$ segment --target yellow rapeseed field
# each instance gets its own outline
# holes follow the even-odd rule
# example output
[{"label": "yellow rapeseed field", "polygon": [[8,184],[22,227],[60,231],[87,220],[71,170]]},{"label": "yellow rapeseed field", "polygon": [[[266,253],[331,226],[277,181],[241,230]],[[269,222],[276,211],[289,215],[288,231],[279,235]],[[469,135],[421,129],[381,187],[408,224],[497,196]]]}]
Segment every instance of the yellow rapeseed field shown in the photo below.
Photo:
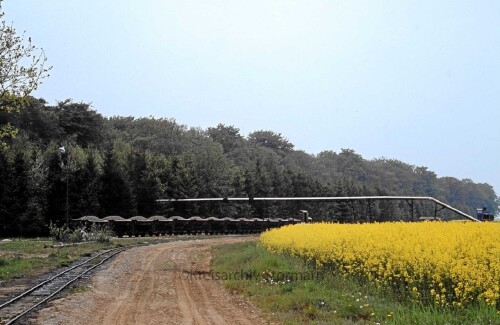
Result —
[{"label": "yellow rapeseed field", "polygon": [[500,304],[500,224],[492,223],[474,223],[470,222],[458,223],[434,222],[412,223],[397,222],[392,223],[358,224],[337,224],[321,223],[292,225],[264,232],[260,237],[260,243],[270,251],[303,257],[316,263],[320,267],[324,267],[325,271],[338,272],[345,276],[355,276],[367,279],[382,287],[389,287],[408,296],[415,301],[429,302],[441,306],[452,306],[461,307],[475,301],[482,301],[489,305]]}]

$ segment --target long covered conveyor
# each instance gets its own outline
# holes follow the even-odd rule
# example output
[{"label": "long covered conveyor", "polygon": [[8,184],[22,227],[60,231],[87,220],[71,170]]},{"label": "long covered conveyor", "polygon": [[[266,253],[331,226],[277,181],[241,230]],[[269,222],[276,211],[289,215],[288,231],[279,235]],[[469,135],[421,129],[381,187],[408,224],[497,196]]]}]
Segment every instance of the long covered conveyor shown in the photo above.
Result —
[{"label": "long covered conveyor", "polygon": [[246,197],[234,198],[226,197],[228,198],[198,198],[176,199],[158,199],[157,202],[165,202],[163,203],[172,202],[236,202],[278,201],[296,201],[309,202],[314,201],[318,202],[339,201],[347,202],[362,201],[368,202],[378,200],[393,200],[406,201],[410,206],[413,213],[413,203],[416,201],[429,201],[435,203],[435,213],[440,210],[447,209],[469,220],[480,222],[480,220],[432,197],[404,196],[356,196],[354,197],[260,197],[250,198]]}]

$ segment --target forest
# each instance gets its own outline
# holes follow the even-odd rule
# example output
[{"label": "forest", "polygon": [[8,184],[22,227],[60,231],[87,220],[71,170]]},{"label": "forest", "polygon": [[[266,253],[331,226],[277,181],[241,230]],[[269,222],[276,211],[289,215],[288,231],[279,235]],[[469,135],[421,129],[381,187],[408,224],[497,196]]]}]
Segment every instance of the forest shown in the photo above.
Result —
[{"label": "forest", "polygon": [[[222,124],[204,129],[178,124],[173,118],[139,118],[118,116],[104,117],[87,103],[77,103],[67,100],[52,106],[42,99],[27,97],[20,109],[13,111],[0,111],[0,125],[8,125],[17,131],[16,137],[7,137],[0,151],[0,236],[33,236],[47,234],[49,224],[61,225],[72,219],[87,215],[104,216],[117,215],[125,217],[158,215],[255,217],[292,216],[300,209],[308,210],[314,219],[338,222],[366,221],[367,205],[360,202],[350,206],[346,203],[300,203],[296,202],[183,204],[179,203],[159,204],[155,199],[166,198],[349,196],[392,195],[430,196],[474,216],[475,209],[485,207],[494,212],[498,205],[498,199],[491,185],[475,183],[469,179],[460,180],[452,177],[439,177],[425,166],[414,166],[398,160],[382,158],[367,160],[352,149],[343,149],[339,152],[324,151],[314,155],[296,149],[284,135],[268,130],[258,130],[243,136],[237,127]],[[370,221],[409,220],[408,206],[405,202],[379,201],[370,206]],[[415,206],[415,217],[432,215],[435,207],[422,203]],[[455,218],[450,212],[440,211],[440,217]]]}]

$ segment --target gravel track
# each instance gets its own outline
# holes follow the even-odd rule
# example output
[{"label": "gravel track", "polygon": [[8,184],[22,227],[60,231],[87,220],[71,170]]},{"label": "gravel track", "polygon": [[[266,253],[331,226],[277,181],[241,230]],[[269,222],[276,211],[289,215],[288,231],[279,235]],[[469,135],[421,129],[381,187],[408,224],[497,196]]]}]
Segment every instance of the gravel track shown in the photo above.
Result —
[{"label": "gravel track", "polygon": [[52,301],[47,308],[42,309],[30,320],[30,324],[156,324],[265,324],[258,311],[252,304],[240,296],[227,292],[220,280],[210,276],[211,246],[219,244],[254,240],[258,237],[227,237],[198,240],[179,241],[135,248],[123,252],[94,275],[85,291]]}]

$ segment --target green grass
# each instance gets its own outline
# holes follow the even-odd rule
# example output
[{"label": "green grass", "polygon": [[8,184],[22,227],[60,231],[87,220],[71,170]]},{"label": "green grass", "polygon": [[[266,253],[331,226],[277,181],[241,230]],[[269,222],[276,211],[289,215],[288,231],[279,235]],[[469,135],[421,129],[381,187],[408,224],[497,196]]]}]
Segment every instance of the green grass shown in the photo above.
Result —
[{"label": "green grass", "polygon": [[173,241],[174,240],[186,240],[202,238],[206,238],[206,236],[168,236],[164,237],[143,237],[121,238],[113,238],[110,243],[101,243],[91,242],[78,245],[71,245],[60,247],[54,246],[52,240],[48,238],[40,239],[13,239],[9,242],[0,242],[0,281],[5,281],[13,279],[34,276],[58,267],[65,266],[82,257],[89,256],[94,252],[115,247],[126,247],[143,244],[155,244]]},{"label": "green grass", "polygon": [[75,286],[71,287],[70,292],[70,294],[79,294],[87,292],[91,288],[87,285],[77,285],[79,286]]},{"label": "green grass", "polygon": [[[94,252],[115,247],[125,247],[148,242],[148,239],[142,238],[131,238],[114,240],[110,243],[100,243],[92,242],[79,245],[71,245],[60,247],[54,246],[50,239],[43,240],[21,239],[15,239],[10,242],[0,242],[0,281],[2,281],[36,275],[58,267],[70,265],[72,262],[82,257],[89,256]],[[161,240],[156,239],[149,239],[149,242],[156,243]]]},{"label": "green grass", "polygon": [[266,314],[270,321],[276,321],[286,324],[408,324],[461,324],[500,324],[500,317],[495,308],[477,305],[461,310],[444,309],[431,306],[424,306],[398,301],[397,296],[389,292],[382,292],[369,284],[362,281],[332,275],[324,270],[316,270],[300,259],[271,253],[253,243],[248,242],[229,245],[222,245],[214,248],[213,270],[223,279],[230,290],[245,295],[255,302]]},{"label": "green grass", "polygon": [[68,265],[75,260],[83,256],[87,256],[94,252],[111,246],[110,244],[90,243],[81,245],[60,247],[53,247],[51,240],[13,240],[13,241],[0,243],[0,280],[4,281],[7,280],[35,275],[54,268]]}]

